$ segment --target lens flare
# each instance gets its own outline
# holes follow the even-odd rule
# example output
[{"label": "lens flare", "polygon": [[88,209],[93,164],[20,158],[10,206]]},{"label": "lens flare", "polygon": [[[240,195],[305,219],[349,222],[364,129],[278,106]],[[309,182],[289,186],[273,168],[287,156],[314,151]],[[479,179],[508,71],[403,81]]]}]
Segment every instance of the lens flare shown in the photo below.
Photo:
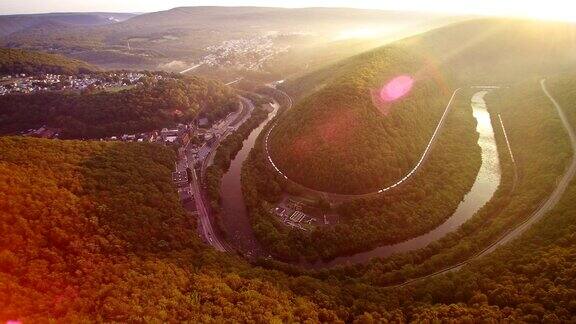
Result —
[{"label": "lens flare", "polygon": [[396,77],[391,80],[381,89],[380,94],[380,98],[385,102],[391,102],[403,97],[411,91],[414,81],[414,80],[411,76],[405,75],[401,75]]}]

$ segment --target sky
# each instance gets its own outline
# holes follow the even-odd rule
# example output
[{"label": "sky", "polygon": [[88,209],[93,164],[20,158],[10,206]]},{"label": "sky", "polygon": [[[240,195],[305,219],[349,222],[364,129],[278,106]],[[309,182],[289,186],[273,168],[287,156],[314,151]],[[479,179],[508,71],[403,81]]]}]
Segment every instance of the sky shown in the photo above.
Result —
[{"label": "sky", "polygon": [[463,0],[161,0],[21,0],[0,0],[0,14],[42,13],[49,12],[84,12],[88,11],[123,12],[148,12],[165,10],[181,6],[198,6],[205,5],[228,6],[264,6],[287,7],[349,7],[374,9],[397,10],[430,11],[434,12],[489,15],[514,16],[559,20],[576,21],[576,4],[571,4],[572,0]]}]

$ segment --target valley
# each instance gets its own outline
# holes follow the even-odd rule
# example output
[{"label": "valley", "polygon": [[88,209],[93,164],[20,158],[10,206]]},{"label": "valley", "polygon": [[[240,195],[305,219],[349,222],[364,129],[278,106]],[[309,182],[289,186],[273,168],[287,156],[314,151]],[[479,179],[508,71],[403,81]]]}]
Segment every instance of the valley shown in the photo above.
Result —
[{"label": "valley", "polygon": [[576,58],[576,25],[572,22],[505,17],[480,17],[454,13],[318,7],[308,8],[197,6],[134,14],[103,11],[75,13],[0,15],[0,176],[0,322],[161,322],[238,323],[573,322],[576,318],[575,244],[576,150]]}]

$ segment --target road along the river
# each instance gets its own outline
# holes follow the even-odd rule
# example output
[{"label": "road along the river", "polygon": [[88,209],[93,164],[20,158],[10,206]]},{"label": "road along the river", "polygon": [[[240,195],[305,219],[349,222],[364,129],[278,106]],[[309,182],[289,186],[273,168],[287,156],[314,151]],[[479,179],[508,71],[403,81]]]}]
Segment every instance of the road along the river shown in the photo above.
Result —
[{"label": "road along the river", "polygon": [[[400,186],[404,183],[411,179],[414,174],[420,169],[429,156],[431,151],[439,136],[439,134],[445,123],[447,115],[451,109],[454,98],[461,88],[457,88],[452,94],[436,127],[420,158],[411,170],[406,173],[402,178],[398,179],[393,183],[387,186],[371,192],[360,194],[342,194],[317,190],[305,186],[287,177],[278,167],[274,162],[270,154],[269,147],[269,138],[276,125],[276,123],[271,127],[266,134],[264,142],[266,156],[270,164],[275,171],[287,181],[306,191],[323,197],[333,202],[337,202],[370,197],[381,195]],[[289,104],[287,110],[292,107],[293,102],[290,96],[281,90],[280,92],[289,99]]]}]

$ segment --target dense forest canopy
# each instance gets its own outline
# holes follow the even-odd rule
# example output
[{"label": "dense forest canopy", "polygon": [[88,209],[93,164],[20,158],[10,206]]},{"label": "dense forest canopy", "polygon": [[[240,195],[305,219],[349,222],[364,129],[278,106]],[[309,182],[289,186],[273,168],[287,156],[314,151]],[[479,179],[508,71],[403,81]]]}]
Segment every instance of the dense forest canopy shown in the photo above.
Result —
[{"label": "dense forest canopy", "polygon": [[[305,98],[282,116],[272,133],[270,143],[271,155],[277,165],[291,179],[310,188],[337,193],[363,193],[375,191],[393,183],[404,176],[417,162],[442,115],[452,93],[430,64],[417,54],[395,46],[388,46],[355,57],[354,63],[350,64],[321,90]],[[392,98],[382,94],[390,87],[394,92],[395,82],[407,82],[408,91],[405,95]]]},{"label": "dense forest canopy", "polygon": [[231,89],[218,82],[195,77],[164,78],[160,80],[146,80],[143,85],[127,90],[116,92],[77,93],[41,92],[29,95],[9,95],[0,97],[0,133],[12,133],[44,125],[61,129],[61,137],[66,138],[100,138],[109,136],[156,130],[173,125],[178,122],[188,122],[200,114],[213,120],[226,114],[236,106],[236,99]]},{"label": "dense forest canopy", "polygon": [[71,74],[84,73],[97,70],[97,68],[87,63],[77,60],[70,59],[60,55],[6,48],[0,48],[0,74],[20,74],[18,73],[33,74],[49,73],[56,74]]},{"label": "dense forest canopy", "polygon": [[192,216],[184,213],[169,177],[175,157],[171,150],[156,145],[44,140],[27,138],[3,137],[0,141],[0,226],[3,234],[0,241],[0,320],[42,321],[53,320],[72,321],[145,321],[189,320],[197,322],[230,320],[239,322],[253,320],[261,322],[280,321],[330,320],[336,318],[334,311],[328,310],[277,286],[265,277],[250,279],[236,273],[251,270],[246,264],[228,256],[216,254],[200,243]]}]

